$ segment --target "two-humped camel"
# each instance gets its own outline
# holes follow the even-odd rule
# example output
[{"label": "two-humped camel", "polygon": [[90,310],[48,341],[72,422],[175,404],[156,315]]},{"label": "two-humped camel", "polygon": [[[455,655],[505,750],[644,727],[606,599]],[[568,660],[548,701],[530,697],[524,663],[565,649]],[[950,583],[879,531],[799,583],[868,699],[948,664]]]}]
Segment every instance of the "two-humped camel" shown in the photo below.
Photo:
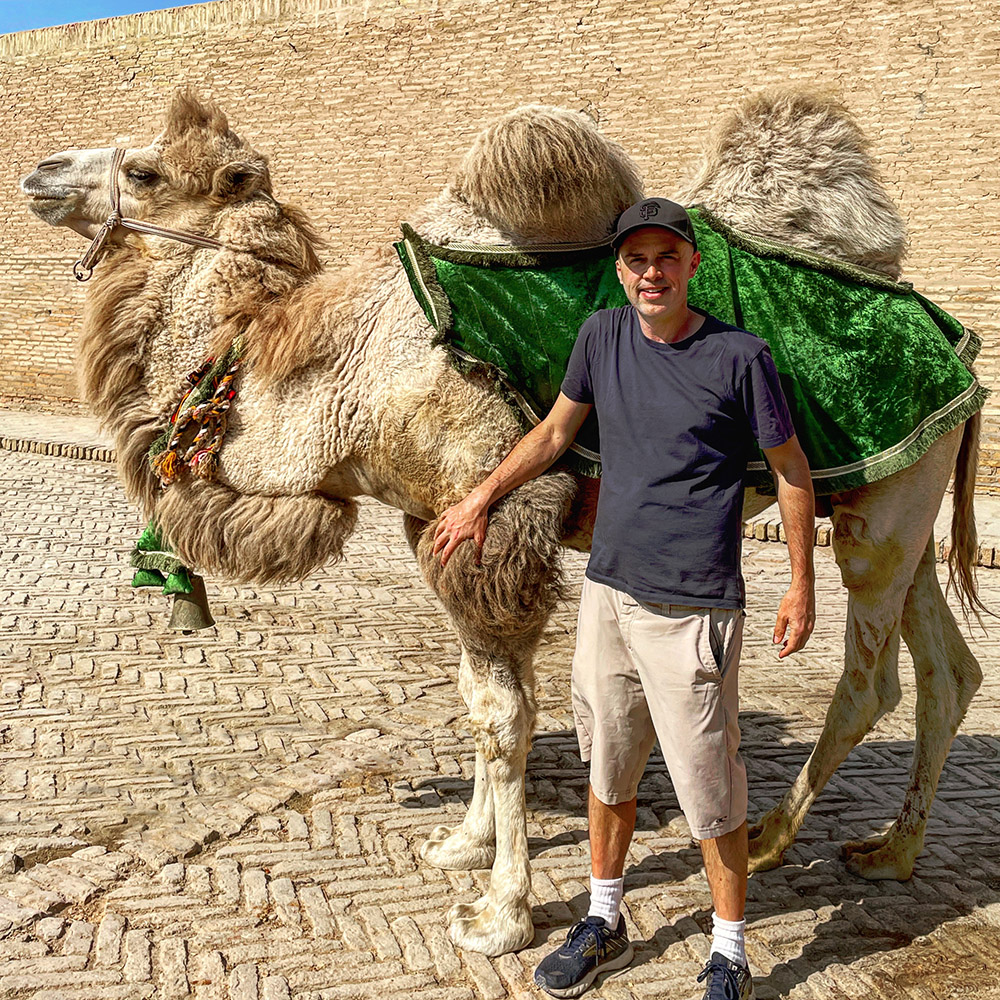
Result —
[{"label": "two-humped camel", "polygon": [[[251,582],[299,579],[339,554],[355,523],[355,496],[368,495],[399,508],[422,571],[448,611],[462,642],[459,684],[477,749],[473,801],[460,828],[436,830],[421,852],[426,862],[446,868],[493,868],[490,889],[481,900],[451,909],[451,936],[462,947],[498,955],[532,940],[523,775],[535,717],[532,656],[560,589],[559,544],[587,537],[591,506],[576,477],[560,467],[523,486],[495,506],[480,567],[464,545],[443,571],[431,555],[429,523],[497,464],[521,434],[518,422],[485,376],[459,374],[431,332],[389,247],[335,273],[320,272],[313,234],[304,217],[273,199],[266,159],[233,133],[220,109],[182,93],[173,100],[163,133],[148,147],[127,150],[120,172],[123,214],[218,238],[228,249],[197,249],[157,237],[121,236],[90,285],[80,351],[84,386],[91,407],[115,436],[120,473],[130,496],[157,519],[184,561],[218,577]],[[951,473],[956,472],[954,548],[959,585],[974,598],[970,561],[975,547],[972,500],[978,426],[974,420],[938,439],[916,465],[865,488],[831,497],[836,556],[849,597],[844,670],[817,745],[793,787],[752,831],[753,867],[777,866],[824,783],[851,749],[901,697],[896,668],[901,632],[914,657],[918,689],[915,753],[902,811],[886,836],[847,845],[849,869],[868,878],[909,878],[948,748],[982,676],[942,595],[935,572],[932,526]],[[772,94],[750,100],[726,120],[692,185],[678,195],[741,229],[898,275],[904,244],[904,224],[878,181],[865,138],[841,106],[803,95]],[[480,135],[444,192],[414,219],[415,229],[439,245],[451,239],[522,244],[600,240],[641,192],[636,166],[583,115],[534,105],[508,114]],[[246,359],[216,481],[184,476],[162,493],[150,473],[145,452],[176,406],[187,374],[243,336]],[[37,216],[90,235],[108,215],[111,148],[52,155],[22,185]]]}]

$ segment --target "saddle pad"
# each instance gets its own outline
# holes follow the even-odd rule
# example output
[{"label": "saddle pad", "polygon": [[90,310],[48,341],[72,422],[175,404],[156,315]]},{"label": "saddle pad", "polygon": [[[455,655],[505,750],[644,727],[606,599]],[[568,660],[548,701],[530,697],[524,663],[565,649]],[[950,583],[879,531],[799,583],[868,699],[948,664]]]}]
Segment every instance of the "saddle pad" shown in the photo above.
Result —
[{"label": "saddle pad", "polygon": [[[879,480],[916,462],[934,441],[978,411],[988,394],[968,369],[982,345],[978,336],[916,291],[879,273],[735,231],[702,208],[689,209],[703,260],[689,286],[689,304],[759,336],[769,344],[819,495],[840,492]],[[594,311],[627,303],[615,272],[610,244],[515,247],[454,242],[444,246],[432,245],[404,223],[402,240],[394,244],[419,305],[458,367],[485,366],[528,429],[539,421],[554,403],[580,325]],[[599,476],[598,428],[592,413],[566,458],[582,473]],[[773,491],[773,480],[760,453],[748,465],[748,484]]]}]

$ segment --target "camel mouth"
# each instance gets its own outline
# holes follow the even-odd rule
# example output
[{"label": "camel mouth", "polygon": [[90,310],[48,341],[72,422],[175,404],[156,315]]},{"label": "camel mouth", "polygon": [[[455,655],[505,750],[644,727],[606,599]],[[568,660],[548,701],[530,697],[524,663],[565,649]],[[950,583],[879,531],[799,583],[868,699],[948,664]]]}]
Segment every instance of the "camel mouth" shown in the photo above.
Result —
[{"label": "camel mouth", "polygon": [[71,190],[39,190],[26,187],[22,185],[22,193],[26,201],[28,211],[50,225],[59,225],[73,210],[76,200],[76,193]]},{"label": "camel mouth", "polygon": [[23,179],[20,186],[21,192],[30,202],[55,202],[68,200],[74,193],[72,189],[66,186],[54,187],[48,186],[40,187],[30,183],[31,177]]},{"label": "camel mouth", "polygon": [[29,174],[23,177],[19,185],[21,192],[32,201],[62,201],[78,196],[80,192],[75,185],[68,183],[66,179],[62,179],[52,176],[52,171],[45,171],[37,168]]}]

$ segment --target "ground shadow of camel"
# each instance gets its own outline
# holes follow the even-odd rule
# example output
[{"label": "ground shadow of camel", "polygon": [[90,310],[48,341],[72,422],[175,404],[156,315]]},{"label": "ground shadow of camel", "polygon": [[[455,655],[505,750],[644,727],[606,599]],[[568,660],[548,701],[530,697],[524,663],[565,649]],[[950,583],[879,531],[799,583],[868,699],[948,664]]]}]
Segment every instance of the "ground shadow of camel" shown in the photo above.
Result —
[{"label": "ground shadow of camel", "polygon": [[[759,996],[782,996],[818,971],[851,964],[860,958],[905,947],[952,921],[1000,899],[1000,847],[995,834],[1000,825],[1000,756],[994,736],[965,733],[955,738],[928,825],[926,845],[909,882],[868,882],[849,873],[838,856],[841,841],[875,833],[893,819],[906,786],[913,742],[869,740],[856,748],[825,789],[780,868],[752,876],[748,897],[747,916],[750,935],[770,971],[757,980]],[[700,851],[683,833],[684,826],[662,757],[654,751],[639,791],[637,832],[668,831],[669,849],[656,849],[626,870],[626,895],[655,899],[701,873]],[[529,853],[536,859],[555,848],[582,844],[586,839],[585,808],[588,770],[579,758],[572,731],[538,733],[528,765],[527,794],[529,814],[579,816],[580,828],[529,840]],[[786,718],[758,711],[741,715],[744,754],[750,779],[751,815],[755,817],[775,803],[811,752],[812,744],[788,740]],[[676,913],[661,903],[658,910],[668,921],[636,944],[635,968],[662,955],[674,943],[710,929],[710,912],[703,884],[699,880]],[[585,892],[565,902],[558,900],[535,907],[538,945],[550,930],[584,915],[587,903]],[[447,790],[469,801],[471,781],[459,789],[451,778]],[[857,984],[844,993],[851,998],[878,994]]]}]

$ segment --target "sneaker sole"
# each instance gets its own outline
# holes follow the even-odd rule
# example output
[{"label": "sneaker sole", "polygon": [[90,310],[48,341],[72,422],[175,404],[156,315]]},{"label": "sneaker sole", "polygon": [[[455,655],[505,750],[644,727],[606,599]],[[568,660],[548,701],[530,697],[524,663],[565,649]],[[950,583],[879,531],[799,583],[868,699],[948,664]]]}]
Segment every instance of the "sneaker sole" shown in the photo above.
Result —
[{"label": "sneaker sole", "polygon": [[595,968],[578,983],[573,986],[562,989],[547,988],[535,982],[544,991],[560,1000],[570,1000],[579,996],[587,990],[598,976],[610,971],[620,970],[630,964],[634,956],[634,951],[630,941],[625,951],[619,956]]}]

